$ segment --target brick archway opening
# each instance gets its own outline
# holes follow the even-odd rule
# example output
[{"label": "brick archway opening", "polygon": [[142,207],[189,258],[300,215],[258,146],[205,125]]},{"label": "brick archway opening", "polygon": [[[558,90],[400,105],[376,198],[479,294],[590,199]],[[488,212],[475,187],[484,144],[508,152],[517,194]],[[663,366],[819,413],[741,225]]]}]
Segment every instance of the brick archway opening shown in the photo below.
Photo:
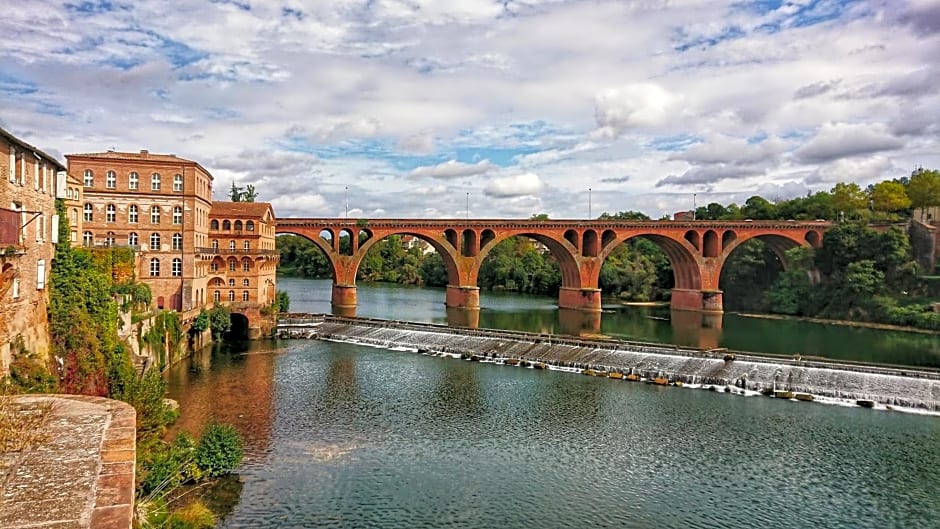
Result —
[{"label": "brick archway opening", "polygon": [[[779,276],[791,266],[785,252],[802,244],[792,238],[775,234],[763,234],[741,239],[736,238],[727,244],[722,261],[718,279],[719,285],[724,294],[724,303],[731,310],[759,310],[764,308],[761,297],[773,284]],[[755,260],[760,261],[759,265],[754,264]]]}]

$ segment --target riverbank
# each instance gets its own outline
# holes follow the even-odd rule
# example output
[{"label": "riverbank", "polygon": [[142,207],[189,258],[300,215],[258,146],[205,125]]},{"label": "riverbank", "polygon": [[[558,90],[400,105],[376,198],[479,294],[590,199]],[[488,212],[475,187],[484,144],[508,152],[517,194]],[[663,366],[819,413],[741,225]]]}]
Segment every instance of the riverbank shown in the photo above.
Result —
[{"label": "riverbank", "polygon": [[754,313],[730,312],[726,314],[734,314],[741,317],[749,318],[773,320],[801,321],[826,325],[832,325],[904,332],[932,335],[940,335],[940,331],[913,327],[879,323],[873,322],[866,322],[846,320],[837,320],[809,317],[803,317],[787,315]]},{"label": "riverbank", "polygon": [[543,365],[550,368],[610,374],[619,373],[625,380],[630,374],[651,381],[658,379],[684,384],[760,394],[778,389],[832,399],[839,403],[870,401],[884,407],[896,407],[940,413],[940,372],[913,368],[902,368],[812,359],[763,356],[721,349],[707,350],[628,341],[581,338],[514,331],[456,328],[441,325],[361,318],[346,318],[327,315],[289,315],[278,322],[279,337],[334,340],[407,351],[458,356],[510,365]]}]

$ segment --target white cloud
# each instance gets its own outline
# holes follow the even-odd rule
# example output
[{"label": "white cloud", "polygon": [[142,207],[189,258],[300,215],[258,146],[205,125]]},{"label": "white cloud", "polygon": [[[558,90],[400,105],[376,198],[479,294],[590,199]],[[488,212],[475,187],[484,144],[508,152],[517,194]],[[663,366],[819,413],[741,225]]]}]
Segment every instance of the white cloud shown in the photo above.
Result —
[{"label": "white cloud", "polygon": [[639,83],[603,91],[595,97],[595,117],[598,127],[593,134],[593,138],[608,139],[616,137],[629,130],[656,127],[668,121],[677,109],[679,98],[671,94],[659,85],[651,83]]},{"label": "white cloud", "polygon": [[492,179],[484,188],[484,194],[493,197],[517,197],[527,195],[533,195],[544,190],[546,186],[539,176],[533,173],[524,173],[515,175]]},{"label": "white cloud", "polygon": [[880,124],[863,124],[825,123],[814,138],[796,150],[794,154],[800,161],[812,163],[826,162],[845,157],[897,149],[903,146],[904,142],[888,133],[885,126]]},{"label": "white cloud", "polygon": [[496,167],[487,160],[482,160],[474,164],[465,163],[454,160],[449,161],[433,166],[419,167],[411,171],[410,175],[415,178],[419,178],[428,177],[442,179],[451,179],[468,176],[479,175],[483,174],[495,168]]}]

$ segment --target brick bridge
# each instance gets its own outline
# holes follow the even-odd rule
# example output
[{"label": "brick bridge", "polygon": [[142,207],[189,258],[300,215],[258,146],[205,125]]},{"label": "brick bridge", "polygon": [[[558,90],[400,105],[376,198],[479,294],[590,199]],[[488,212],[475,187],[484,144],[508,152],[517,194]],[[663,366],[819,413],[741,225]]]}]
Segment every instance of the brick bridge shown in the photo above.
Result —
[{"label": "brick bridge", "polygon": [[[618,245],[634,237],[643,237],[657,244],[669,258],[675,277],[670,308],[722,313],[723,304],[719,281],[722,268],[731,252],[739,245],[753,238],[760,238],[777,254],[786,268],[784,251],[800,245],[821,246],[823,233],[832,225],[828,222],[782,221],[622,221],[600,220],[467,220],[378,219],[362,220],[298,218],[277,218],[276,233],[299,235],[311,240],[325,253],[333,269],[332,305],[340,311],[354,309],[357,303],[355,278],[361,262],[367,251],[377,242],[392,235],[410,235],[426,241],[441,255],[448,274],[446,306],[473,309],[479,308],[478,272],[485,257],[500,242],[514,236],[528,237],[546,246],[560,266],[562,281],[558,307],[587,311],[601,311],[599,277],[602,263]],[[352,247],[341,250],[340,239],[349,236]]]}]

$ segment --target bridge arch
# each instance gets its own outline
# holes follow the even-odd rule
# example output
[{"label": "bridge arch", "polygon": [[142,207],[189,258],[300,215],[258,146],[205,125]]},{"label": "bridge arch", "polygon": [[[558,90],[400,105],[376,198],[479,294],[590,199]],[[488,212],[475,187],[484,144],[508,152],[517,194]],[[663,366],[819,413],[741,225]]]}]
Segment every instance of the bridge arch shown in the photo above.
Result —
[{"label": "bridge arch", "polygon": [[393,231],[383,232],[379,235],[371,236],[358,248],[358,254],[355,259],[353,271],[353,276],[355,279],[362,262],[368,253],[376,244],[393,236],[410,236],[428,243],[442,258],[448,277],[449,284],[458,284],[460,277],[460,272],[456,262],[455,249],[441,240],[437,239],[415,230],[405,230],[401,231]]},{"label": "bridge arch", "polygon": [[703,283],[699,263],[696,257],[697,249],[684,235],[682,240],[655,233],[635,232],[622,234],[605,246],[599,257],[601,265],[618,246],[634,238],[644,238],[654,243],[665,253],[671,264],[674,276],[674,288],[686,290],[701,290]]},{"label": "bridge arch", "polygon": [[[545,246],[558,264],[562,274],[562,288],[581,289],[582,284],[579,264],[575,256],[579,253],[577,249],[566,237],[560,240],[548,235],[531,232],[508,232],[495,236],[485,247],[481,248],[478,258],[480,265],[484,261],[495,246],[513,237],[523,237],[531,239]],[[476,284],[479,265],[473,278],[474,285]]]}]

